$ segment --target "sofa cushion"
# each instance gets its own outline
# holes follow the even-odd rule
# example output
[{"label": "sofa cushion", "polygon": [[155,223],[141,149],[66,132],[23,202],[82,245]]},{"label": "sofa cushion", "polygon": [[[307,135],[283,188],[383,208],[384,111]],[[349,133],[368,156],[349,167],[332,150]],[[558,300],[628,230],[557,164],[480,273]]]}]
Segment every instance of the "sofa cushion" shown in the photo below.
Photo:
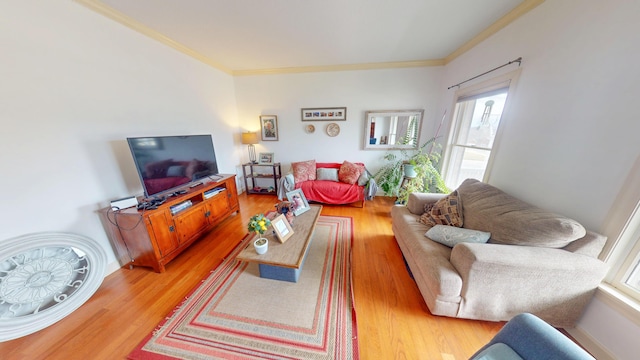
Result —
[{"label": "sofa cushion", "polygon": [[317,168],[316,171],[316,180],[318,180],[339,181],[338,178],[338,169],[324,168]]},{"label": "sofa cushion", "polygon": [[312,180],[316,180],[316,164],[315,160],[307,160],[309,161],[296,162],[292,163],[292,166],[295,183],[297,184],[304,181]]},{"label": "sofa cushion", "polygon": [[463,214],[457,191],[455,191],[445,197],[432,204],[427,204],[425,207],[425,211],[420,217],[419,221],[428,226],[443,225],[447,225],[459,227],[463,226]]},{"label": "sofa cushion", "polygon": [[347,184],[355,184],[364,170],[364,166],[359,165],[346,161],[344,161],[340,168],[338,173],[339,181],[343,182]]},{"label": "sofa cushion", "polygon": [[476,230],[461,228],[453,226],[441,225],[435,225],[428,230],[425,234],[425,236],[432,240],[447,246],[452,247],[461,242],[486,243],[489,239],[491,235],[490,233]]},{"label": "sofa cushion", "polygon": [[355,185],[351,185],[340,182],[323,180],[316,180],[314,181],[305,181],[295,185],[295,187],[301,189],[308,201],[314,201],[329,204],[346,204],[364,200],[364,192],[361,187]]},{"label": "sofa cushion", "polygon": [[369,181],[369,176],[367,170],[363,168],[362,174],[359,177],[357,182],[359,186],[366,186]]},{"label": "sofa cushion", "polygon": [[518,199],[492,186],[473,179],[466,179],[457,190],[461,199],[464,218],[464,227],[484,231],[491,233],[491,242],[493,243],[558,248],[564,247],[573,241],[585,236],[586,232],[585,228],[576,221],[554,213],[536,207]]}]

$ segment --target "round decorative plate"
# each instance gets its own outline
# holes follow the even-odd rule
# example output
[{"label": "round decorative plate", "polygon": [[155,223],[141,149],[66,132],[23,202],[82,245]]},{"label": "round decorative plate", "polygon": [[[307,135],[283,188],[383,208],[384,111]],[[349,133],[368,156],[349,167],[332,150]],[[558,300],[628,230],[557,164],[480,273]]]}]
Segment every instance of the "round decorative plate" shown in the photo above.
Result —
[{"label": "round decorative plate", "polygon": [[310,125],[307,125],[305,129],[307,133],[312,133],[316,130],[315,129],[314,125],[308,124]]},{"label": "round decorative plate", "polygon": [[326,131],[329,136],[334,137],[338,135],[340,131],[340,129],[339,125],[335,123],[332,123],[327,126]]}]

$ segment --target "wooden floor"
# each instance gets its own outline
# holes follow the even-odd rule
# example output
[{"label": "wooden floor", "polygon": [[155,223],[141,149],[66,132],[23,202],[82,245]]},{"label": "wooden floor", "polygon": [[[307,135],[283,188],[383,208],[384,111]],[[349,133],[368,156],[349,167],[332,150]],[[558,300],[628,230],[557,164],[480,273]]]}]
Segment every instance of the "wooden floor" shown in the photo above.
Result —
[{"label": "wooden floor", "polygon": [[[159,274],[145,268],[123,268],[108,276],[94,296],[80,308],[59,322],[34,334],[0,344],[0,359],[122,359],[199,283],[245,235],[247,219],[257,213],[270,210],[277,201],[273,195],[242,195],[240,197],[240,212],[220,225],[169,264],[165,273]],[[439,317],[430,314],[414,282],[408,275],[399,249],[391,230],[390,208],[393,204],[392,198],[379,197],[362,207],[324,205],[322,214],[352,217],[354,221],[353,270],[353,283],[361,359],[466,359],[490,339],[504,324]]]}]

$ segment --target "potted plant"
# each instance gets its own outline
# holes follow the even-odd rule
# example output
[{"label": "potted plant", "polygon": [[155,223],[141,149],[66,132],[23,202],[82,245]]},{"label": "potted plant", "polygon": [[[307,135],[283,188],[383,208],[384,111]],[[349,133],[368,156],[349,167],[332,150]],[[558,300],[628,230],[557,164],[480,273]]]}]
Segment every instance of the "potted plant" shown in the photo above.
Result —
[{"label": "potted plant", "polygon": [[268,240],[262,236],[270,225],[271,225],[271,221],[262,214],[257,214],[252,217],[249,221],[248,226],[248,231],[255,232],[258,237],[254,242],[254,248],[258,254],[263,254],[267,252],[268,248]]},{"label": "potted plant", "polygon": [[[387,162],[376,174],[374,177],[378,185],[387,196],[397,196],[397,203],[405,203],[410,193],[415,192],[428,192],[449,193],[450,191],[445,184],[437,165],[440,161],[441,155],[439,151],[440,145],[436,143],[436,137],[433,137],[420,146],[415,150],[400,150],[399,154],[392,152],[385,154],[384,158]],[[405,175],[405,167],[412,167],[413,173]],[[403,179],[407,179],[403,186]]]}]

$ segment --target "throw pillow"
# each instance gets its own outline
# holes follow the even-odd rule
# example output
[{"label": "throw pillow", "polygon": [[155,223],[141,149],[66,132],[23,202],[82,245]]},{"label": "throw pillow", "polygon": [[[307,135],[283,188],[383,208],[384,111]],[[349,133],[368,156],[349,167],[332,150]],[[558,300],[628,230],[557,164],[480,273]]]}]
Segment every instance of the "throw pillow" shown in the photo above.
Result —
[{"label": "throw pillow", "polygon": [[364,166],[357,165],[348,161],[344,161],[340,168],[338,173],[339,181],[344,183],[351,184],[355,184],[364,170]]},{"label": "throw pillow", "polygon": [[292,163],[293,174],[295,183],[297,184],[304,181],[312,180],[316,180],[316,164],[315,160],[308,160],[310,161],[296,162]]},{"label": "throw pillow", "polygon": [[452,192],[452,193],[436,202],[432,207],[421,216],[419,220],[422,223],[429,226],[442,225],[447,225],[459,227],[463,226],[463,216],[461,203],[457,191]]},{"label": "throw pillow", "polygon": [[338,169],[328,168],[317,168],[316,171],[316,179],[319,180],[326,180],[338,182]]},{"label": "throw pillow", "polygon": [[369,176],[367,171],[364,168],[362,173],[359,177],[357,182],[359,186],[366,186],[369,181]]},{"label": "throw pillow", "polygon": [[424,235],[432,240],[447,246],[452,247],[461,242],[480,243],[485,243],[490,239],[491,233],[475,230],[444,225],[435,225],[426,232]]}]

